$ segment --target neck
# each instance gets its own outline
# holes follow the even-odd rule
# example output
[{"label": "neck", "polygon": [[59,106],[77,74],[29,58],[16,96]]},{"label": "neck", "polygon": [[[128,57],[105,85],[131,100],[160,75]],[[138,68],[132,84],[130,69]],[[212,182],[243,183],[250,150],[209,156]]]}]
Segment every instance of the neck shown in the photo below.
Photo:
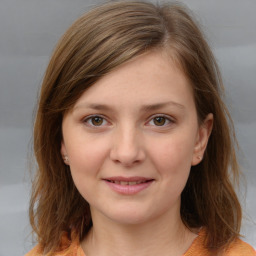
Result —
[{"label": "neck", "polygon": [[88,234],[82,242],[82,247],[86,255],[87,256],[95,256],[93,255],[102,256],[128,256],[135,255],[146,256],[161,255],[163,256],[168,255],[179,256],[184,254],[189,247],[196,236],[197,235],[193,233],[185,227],[180,218],[170,218],[170,216],[165,216],[169,218],[162,217],[150,221],[150,223],[130,224],[121,224],[102,218],[98,218],[93,222],[95,223]]}]

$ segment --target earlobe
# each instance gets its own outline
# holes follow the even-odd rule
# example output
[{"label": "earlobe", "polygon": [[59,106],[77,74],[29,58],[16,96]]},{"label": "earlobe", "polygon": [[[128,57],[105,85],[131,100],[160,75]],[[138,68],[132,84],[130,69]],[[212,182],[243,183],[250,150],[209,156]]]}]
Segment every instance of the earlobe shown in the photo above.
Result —
[{"label": "earlobe", "polygon": [[191,164],[193,166],[198,164],[202,161],[205,150],[207,146],[208,141],[212,130],[213,124],[213,114],[211,113],[209,114],[208,114],[204,121],[200,126],[198,130],[198,134],[196,143],[194,148],[194,152]]},{"label": "earlobe", "polygon": [[62,140],[61,147],[61,153],[63,160],[66,165],[69,165],[69,160],[66,149],[64,142]]}]

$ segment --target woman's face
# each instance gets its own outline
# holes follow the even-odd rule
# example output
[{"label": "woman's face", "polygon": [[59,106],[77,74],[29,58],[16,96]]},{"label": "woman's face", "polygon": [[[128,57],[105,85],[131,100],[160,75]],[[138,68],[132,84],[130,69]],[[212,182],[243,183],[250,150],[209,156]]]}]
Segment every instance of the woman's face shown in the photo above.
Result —
[{"label": "woman's face", "polygon": [[166,55],[159,51],[153,51],[136,58],[122,65],[112,72],[104,77],[82,94],[72,110],[64,116],[62,127],[63,131],[63,140],[61,148],[62,155],[68,156],[71,173],[75,184],[80,193],[90,205],[93,218],[104,218],[120,223],[143,223],[165,215],[171,217],[179,218],[180,200],[181,193],[184,188],[189,175],[191,166],[199,163],[205,149],[211,128],[212,118],[210,114],[203,125],[199,125],[191,86],[182,72]]}]

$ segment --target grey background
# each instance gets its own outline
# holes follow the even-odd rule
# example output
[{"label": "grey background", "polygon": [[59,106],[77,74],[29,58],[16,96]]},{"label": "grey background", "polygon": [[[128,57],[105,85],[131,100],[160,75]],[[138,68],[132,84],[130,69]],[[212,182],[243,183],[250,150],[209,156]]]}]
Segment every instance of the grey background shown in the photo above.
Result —
[{"label": "grey background", "polygon": [[[22,255],[32,247],[28,217],[28,208],[30,185],[28,169],[27,156],[31,146],[33,111],[40,84],[51,53],[57,41],[71,23],[94,3],[98,3],[101,1],[75,0],[0,0],[0,256],[10,255],[15,256]],[[256,161],[256,135],[256,104],[255,100],[256,90],[256,0],[183,0],[196,14],[207,36],[219,63],[227,90],[227,101],[234,119],[236,129],[241,148],[240,159],[247,183],[247,194],[243,188],[239,194],[243,203],[244,213],[243,227],[242,232],[246,240],[256,248],[256,233],[255,229],[256,211],[256,175],[255,171]]]}]

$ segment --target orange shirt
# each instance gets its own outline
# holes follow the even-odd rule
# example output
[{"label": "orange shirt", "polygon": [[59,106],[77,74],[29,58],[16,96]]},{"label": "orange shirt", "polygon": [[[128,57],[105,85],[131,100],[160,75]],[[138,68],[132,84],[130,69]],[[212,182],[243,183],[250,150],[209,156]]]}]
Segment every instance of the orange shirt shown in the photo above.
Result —
[{"label": "orange shirt", "polygon": [[[80,245],[79,239],[77,238],[73,239],[73,241],[70,241],[67,237],[63,237],[62,241],[62,245],[64,249],[61,251],[50,255],[53,256],[86,256],[83,251]],[[232,243],[224,254],[223,256],[256,256],[256,251],[248,244],[239,239],[238,239]],[[187,251],[183,256],[210,256],[210,255],[209,251],[205,248],[204,248],[203,244],[206,232],[203,228],[199,233],[197,238],[195,239],[190,247]],[[24,256],[43,256],[43,254],[40,251],[40,246],[38,245],[27,254]],[[49,254],[48,254],[44,256],[50,256]]]},{"label": "orange shirt", "polygon": [[[224,256],[256,256],[256,251],[250,245],[243,241],[239,239],[238,239],[231,243],[231,244],[228,248],[223,255]],[[195,239],[190,247],[187,251],[183,256],[210,256],[210,252],[204,246],[204,240],[206,233],[205,229],[201,229],[199,233],[197,238]]]}]

